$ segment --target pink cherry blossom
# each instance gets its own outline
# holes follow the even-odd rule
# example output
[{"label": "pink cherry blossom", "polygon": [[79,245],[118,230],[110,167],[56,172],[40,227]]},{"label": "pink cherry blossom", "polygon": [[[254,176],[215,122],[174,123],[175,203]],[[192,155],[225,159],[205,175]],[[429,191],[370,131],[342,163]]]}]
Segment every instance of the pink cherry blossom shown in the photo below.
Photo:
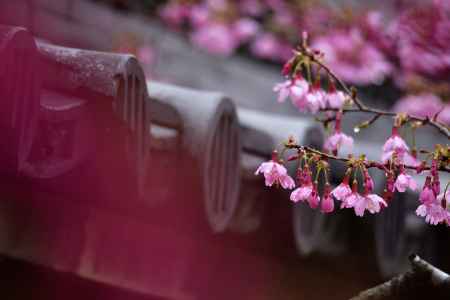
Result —
[{"label": "pink cherry blossom", "polygon": [[352,190],[350,186],[349,185],[349,177],[347,174],[344,178],[342,183],[340,184],[335,188],[333,190],[331,193],[337,200],[342,201],[349,196],[352,192]]},{"label": "pink cherry blossom", "polygon": [[284,189],[291,189],[295,187],[295,183],[293,179],[287,174],[286,168],[282,165],[273,160],[266,162],[262,163],[256,171],[255,175],[262,173],[265,178],[265,182],[266,186],[272,186],[273,184],[277,184],[281,185]]},{"label": "pink cherry blossom", "polygon": [[317,183],[314,183],[313,186],[312,191],[310,195],[311,196],[307,198],[307,201],[310,207],[310,208],[314,209],[318,207],[319,205],[320,198],[318,192],[317,187]]},{"label": "pink cherry blossom", "polygon": [[355,204],[354,206],[355,214],[358,216],[362,217],[364,214],[365,210],[367,210],[372,214],[379,213],[383,205],[385,208],[388,204],[379,196],[375,194],[369,194],[367,195],[361,196]]},{"label": "pink cherry blossom", "polygon": [[304,79],[300,77],[296,77],[296,78],[279,83],[274,86],[273,91],[278,93],[278,102],[284,102],[287,97],[291,97],[292,101],[295,106],[296,100],[302,98],[306,93],[308,89],[308,83]]},{"label": "pink cherry blossom", "polygon": [[334,201],[331,195],[331,188],[329,184],[326,184],[325,188],[324,189],[324,193],[321,202],[321,211],[324,213],[329,213],[333,211],[334,209]]},{"label": "pink cherry blossom", "polygon": [[405,192],[407,188],[409,188],[414,191],[417,189],[417,184],[413,178],[412,177],[412,176],[403,171],[404,172],[400,173],[395,182],[395,188],[396,188],[398,192]]},{"label": "pink cherry blossom", "polygon": [[436,201],[436,195],[433,190],[431,184],[431,177],[429,176],[427,176],[423,189],[420,194],[419,197],[420,202],[423,204],[430,204]]},{"label": "pink cherry blossom", "polygon": [[321,205],[321,211],[325,213],[331,213],[334,209],[334,201],[332,197],[328,194],[328,195],[322,198]]},{"label": "pink cherry blossom", "polygon": [[325,94],[326,106],[327,108],[336,109],[341,109],[343,106],[345,102],[346,98],[345,99],[345,94],[341,91],[334,90]]},{"label": "pink cherry blossom", "polygon": [[311,183],[304,185],[296,189],[291,193],[290,198],[291,201],[296,202],[301,201],[301,202],[305,201],[310,198],[311,194],[312,194],[313,188],[312,181]]},{"label": "pink cherry blossom", "polygon": [[448,223],[450,216],[449,212],[445,209],[438,203],[434,202],[436,203],[423,204],[419,205],[417,209],[416,210],[416,214],[421,217],[425,217],[425,221],[430,224],[432,225],[436,225],[443,222],[447,222]]},{"label": "pink cherry blossom", "polygon": [[339,150],[342,147],[349,149],[350,152],[353,147],[353,138],[341,132],[335,132],[335,133],[327,138],[324,144],[324,149],[330,152],[335,152]]},{"label": "pink cherry blossom", "polygon": [[416,167],[420,164],[416,158],[410,154],[408,146],[404,140],[399,136],[397,127],[393,127],[391,135],[385,143],[383,147],[383,151],[381,159],[384,164],[389,160],[393,159],[394,154],[395,155],[398,163],[404,164],[410,166]]},{"label": "pink cherry blossom", "polygon": [[341,209],[344,208],[353,208],[358,201],[359,201],[362,196],[357,192],[356,191],[352,191],[348,196],[343,199],[340,207]]},{"label": "pink cherry blossom", "polygon": [[302,170],[299,169],[297,175],[300,187],[296,189],[291,193],[290,197],[291,201],[296,202],[300,201],[302,202],[307,201],[311,208],[317,208],[320,200],[317,189],[317,182],[312,183],[311,172],[309,168],[306,164]]},{"label": "pink cherry blossom", "polygon": [[327,138],[324,144],[324,149],[329,152],[331,152],[335,155],[337,155],[338,151],[342,146],[350,151],[351,151],[353,147],[353,138],[349,136],[344,134],[341,130],[341,124],[342,114],[343,113],[340,112],[336,113],[335,128],[335,133]]},{"label": "pink cherry blossom", "polygon": [[383,147],[383,152],[397,151],[402,152],[409,151],[409,148],[404,140],[398,135],[396,126],[395,128],[394,126],[393,132],[391,136],[385,143]]},{"label": "pink cherry blossom", "polygon": [[436,78],[447,78],[450,70],[450,61],[449,57],[450,49],[450,32],[449,11],[438,1],[428,1],[428,3],[423,5],[413,5],[408,9],[403,11],[395,20],[390,29],[396,42],[397,55],[402,70],[407,73],[412,73],[429,76]]},{"label": "pink cherry blossom", "polygon": [[276,84],[273,89],[274,92],[278,93],[278,96],[277,101],[281,103],[282,102],[283,102],[288,98],[291,93],[291,89],[293,85],[293,84],[292,80],[287,80],[283,82]]},{"label": "pink cherry blossom", "polygon": [[[309,92],[307,92],[303,99],[304,101],[304,105],[297,105],[297,108],[302,111],[307,111],[314,114],[318,112],[320,109],[325,108],[325,100],[324,96],[325,96],[324,92],[320,88],[316,88],[312,87],[314,88],[310,88]],[[302,110],[303,106],[305,110]]]},{"label": "pink cherry blossom", "polygon": [[374,184],[373,180],[368,171],[367,168],[364,168],[363,174],[364,180],[364,188],[366,193],[370,193],[372,192],[374,188]]},{"label": "pink cherry blossom", "polygon": [[[350,208],[354,207],[357,202],[359,201],[362,196],[358,193],[357,188],[357,182],[355,179],[352,184],[351,191],[351,193],[346,196],[342,199],[341,208]],[[346,178],[343,179],[348,181],[347,176],[351,175],[350,174],[346,174]]]}]

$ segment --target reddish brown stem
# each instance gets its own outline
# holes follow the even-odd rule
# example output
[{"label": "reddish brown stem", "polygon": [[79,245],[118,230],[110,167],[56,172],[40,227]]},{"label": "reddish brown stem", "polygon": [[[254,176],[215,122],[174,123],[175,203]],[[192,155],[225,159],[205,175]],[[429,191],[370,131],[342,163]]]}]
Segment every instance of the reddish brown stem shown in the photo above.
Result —
[{"label": "reddish brown stem", "polygon": [[[331,160],[335,160],[340,161],[345,163],[349,163],[351,159],[347,158],[341,157],[326,153],[312,148],[307,146],[303,146],[295,144],[288,144],[284,146],[289,149],[295,149],[311,153],[318,155],[322,158],[325,158]],[[366,160],[364,164],[366,168],[377,168],[386,171],[386,166],[376,161]],[[437,170],[444,172],[450,173],[450,169],[446,167],[441,167]],[[423,171],[429,170],[432,168],[427,165],[420,169]],[[408,169],[415,170],[418,168],[409,166],[403,166]]]}]

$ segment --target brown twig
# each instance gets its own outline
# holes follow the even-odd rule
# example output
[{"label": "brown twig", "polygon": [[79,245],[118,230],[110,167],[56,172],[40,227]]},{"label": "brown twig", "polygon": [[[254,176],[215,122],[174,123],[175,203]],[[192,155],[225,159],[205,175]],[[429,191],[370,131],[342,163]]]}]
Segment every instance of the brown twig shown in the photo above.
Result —
[{"label": "brown twig", "polygon": [[[298,145],[298,144],[291,143],[284,146],[289,149],[294,149],[311,153],[318,155],[323,159],[324,158],[330,160],[335,160],[343,162],[347,164],[351,162],[350,158],[341,157],[326,153],[310,147]],[[378,162],[369,160],[364,160],[363,164],[368,168],[377,168],[381,170],[387,170],[386,166]],[[446,167],[441,166],[438,170],[444,172],[450,173],[450,169]],[[426,165],[420,168],[423,171],[427,171],[432,168]],[[404,167],[413,170],[417,170],[417,167],[409,166],[405,165]]]},{"label": "brown twig", "polygon": [[[313,52],[305,48],[301,48],[301,54],[308,56],[312,62],[316,63],[318,66],[327,72],[329,76],[339,84],[342,89],[353,101],[357,108],[349,109],[344,109],[342,113],[360,112],[374,114],[378,116],[378,117],[383,116],[395,117],[397,113],[382,110],[366,106],[357,96],[355,90],[347,86],[334,72],[319,59],[316,56]],[[416,121],[420,122],[425,125],[428,124],[436,129],[450,140],[450,132],[448,128],[444,125],[436,121],[435,118],[430,119],[429,117],[423,118],[408,115],[409,120]]]}]

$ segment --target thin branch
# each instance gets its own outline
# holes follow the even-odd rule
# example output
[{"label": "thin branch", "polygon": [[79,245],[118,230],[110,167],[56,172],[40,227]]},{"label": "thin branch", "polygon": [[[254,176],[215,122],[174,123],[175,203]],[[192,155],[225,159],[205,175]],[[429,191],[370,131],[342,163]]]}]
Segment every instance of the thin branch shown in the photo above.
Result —
[{"label": "thin branch", "polygon": [[[343,90],[353,101],[357,108],[355,109],[344,109],[342,113],[355,112],[362,112],[374,114],[381,116],[390,116],[395,117],[397,113],[381,110],[366,106],[357,96],[355,91],[347,86],[334,72],[319,59],[308,49],[301,49],[301,54],[307,55],[313,62],[317,64],[323,69],[340,85]],[[408,115],[409,120],[421,122],[424,125],[428,124],[436,129],[450,140],[450,132],[448,128],[444,125],[436,121],[435,118],[431,119],[429,117],[423,118]]]},{"label": "thin branch", "polygon": [[[325,158],[329,160],[335,160],[340,161],[346,163],[350,163],[351,159],[337,156],[317,150],[313,148],[291,143],[293,144],[286,144],[285,147],[289,149],[294,149],[311,153],[318,155],[322,158]],[[362,163],[368,168],[377,168],[381,170],[387,170],[386,166],[378,162],[369,160],[366,160]],[[444,172],[450,173],[450,169],[446,167],[441,166],[438,170]],[[426,165],[420,168],[423,171],[427,171],[432,168]],[[404,167],[408,169],[417,170],[417,167],[409,166],[405,165]]]}]

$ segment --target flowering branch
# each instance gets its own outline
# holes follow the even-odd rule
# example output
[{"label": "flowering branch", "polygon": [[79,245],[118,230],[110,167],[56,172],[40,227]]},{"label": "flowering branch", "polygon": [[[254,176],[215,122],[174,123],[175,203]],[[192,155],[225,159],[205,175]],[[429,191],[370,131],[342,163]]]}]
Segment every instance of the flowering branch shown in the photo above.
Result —
[{"label": "flowering branch", "polygon": [[[293,143],[286,143],[284,146],[288,149],[295,149],[299,151],[299,152],[303,151],[318,155],[323,159],[334,160],[343,162],[347,164],[351,164],[354,159],[353,157],[347,158],[337,156],[314,149],[308,146],[304,146]],[[386,170],[387,166],[384,165],[372,160],[367,160],[363,158],[362,163],[368,168],[377,168],[381,170]],[[421,171],[430,171],[432,166],[422,165],[419,167]],[[450,173],[450,168],[441,166],[437,170],[440,171]],[[418,167],[416,167],[405,165],[404,167],[411,170],[417,170]]]},{"label": "flowering branch", "polygon": [[[375,120],[382,116],[396,117],[396,113],[373,108],[366,105],[357,97],[356,89],[350,88],[327,66],[322,62],[322,55],[316,51],[312,51],[308,48],[303,45],[299,47],[300,51],[301,52],[295,51],[293,52],[297,55],[301,55],[305,56],[309,58],[311,62],[316,64],[322,69],[332,78],[336,81],[345,93],[350,97],[357,108],[351,109],[342,109],[342,113],[361,112],[375,114]],[[423,125],[429,125],[435,128],[448,139],[450,139],[450,132],[447,126],[443,125],[436,121],[437,118],[440,112],[439,112],[434,115],[432,119],[428,118],[430,117],[422,118],[408,115],[407,117],[409,120],[419,122]]]},{"label": "flowering branch", "polygon": [[[326,119],[316,119],[328,127],[330,122],[334,122],[334,133],[327,138],[323,146],[323,150],[299,145],[291,138],[284,144],[282,155],[289,149],[297,149],[297,154],[290,157],[286,161],[298,161],[296,180],[289,176],[284,165],[284,159],[274,152],[272,160],[262,164],[256,173],[262,173],[266,179],[266,186],[277,185],[287,189],[297,188],[291,193],[290,199],[294,202],[307,202],[314,209],[320,206],[321,212],[328,213],[334,210],[334,199],[341,202],[340,208],[353,208],[357,216],[363,216],[366,210],[375,215],[393,199],[394,192],[404,192],[408,189],[417,190],[417,183],[407,171],[414,170],[418,175],[424,171],[429,171],[419,198],[420,204],[415,213],[425,218],[426,222],[435,225],[441,223],[450,224],[450,213],[447,209],[447,199],[450,195],[447,189],[441,194],[439,171],[450,173],[450,146],[436,145],[433,151],[425,150],[417,151],[414,138],[412,150],[400,136],[399,129],[409,123],[413,129],[427,125],[437,128],[443,136],[450,137],[448,128],[436,121],[438,113],[431,118],[420,118],[402,113],[398,114],[369,107],[358,98],[356,88],[350,88],[322,62],[323,54],[317,50],[311,50],[307,44],[307,37],[305,33],[301,47],[294,51],[294,56],[284,66],[282,72],[288,79],[274,87],[274,91],[279,93],[278,101],[283,103],[288,96],[299,111],[315,114],[325,112]],[[355,112],[369,113],[374,116],[355,127],[355,131],[370,126],[382,116],[394,117],[391,136],[386,140],[380,161],[368,161],[364,155],[356,158],[351,155],[347,158],[337,156],[341,147],[353,147],[353,138],[342,132],[341,121],[345,114]],[[332,191],[328,180],[329,170],[328,160],[335,160],[343,162],[347,165],[347,171],[341,184]],[[368,171],[371,167],[384,171],[387,181],[382,197],[374,193],[374,183]],[[322,90],[321,71],[325,71],[328,78],[328,91]],[[321,175],[325,184],[322,197],[319,196],[318,180]],[[358,188],[358,179],[363,181],[362,190]],[[418,154],[426,155],[421,162],[418,158]],[[335,82],[341,89],[336,89]]]}]

